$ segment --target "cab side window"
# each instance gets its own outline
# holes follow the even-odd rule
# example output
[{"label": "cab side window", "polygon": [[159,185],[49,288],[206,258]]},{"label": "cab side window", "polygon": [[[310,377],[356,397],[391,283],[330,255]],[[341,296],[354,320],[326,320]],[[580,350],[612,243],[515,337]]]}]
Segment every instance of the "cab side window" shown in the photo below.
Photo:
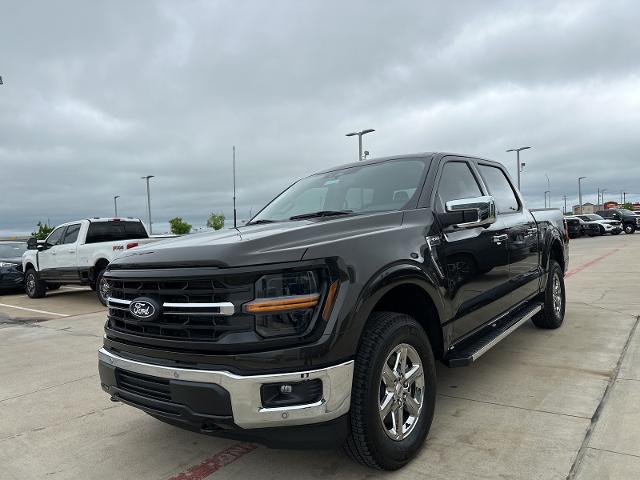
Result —
[{"label": "cab side window", "polygon": [[482,195],[481,189],[467,162],[457,161],[450,161],[444,165],[438,187],[437,195],[441,210],[444,210],[446,202],[453,200],[477,197]]},{"label": "cab side window", "polygon": [[64,239],[62,242],[64,244],[71,244],[76,242],[80,229],[80,224],[73,224],[75,225],[70,225],[68,226],[65,234]]},{"label": "cab side window", "polygon": [[47,237],[46,242],[49,246],[57,245],[61,243],[62,237],[66,227],[60,227],[56,229]]},{"label": "cab side window", "polygon": [[489,191],[489,194],[493,196],[496,204],[496,209],[498,213],[511,213],[519,211],[519,203],[512,187],[504,172],[499,168],[486,165],[479,165],[478,168],[482,176]]}]

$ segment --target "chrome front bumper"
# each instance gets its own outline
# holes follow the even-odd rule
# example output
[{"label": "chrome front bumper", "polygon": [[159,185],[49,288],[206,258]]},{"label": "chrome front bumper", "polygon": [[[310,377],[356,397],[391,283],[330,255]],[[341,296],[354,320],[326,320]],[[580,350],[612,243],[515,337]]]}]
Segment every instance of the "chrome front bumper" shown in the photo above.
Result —
[{"label": "chrome front bumper", "polygon": [[[234,422],[237,426],[245,429],[313,424],[332,420],[345,414],[349,411],[354,362],[352,361],[321,369],[298,372],[247,376],[236,375],[225,371],[184,369],[144,363],[123,358],[101,348],[99,352],[99,361],[125,371],[161,378],[215,384],[220,386],[229,392]],[[263,384],[296,382],[320,378],[323,386],[323,398],[316,403],[274,408],[266,408],[262,406],[260,389]]]}]

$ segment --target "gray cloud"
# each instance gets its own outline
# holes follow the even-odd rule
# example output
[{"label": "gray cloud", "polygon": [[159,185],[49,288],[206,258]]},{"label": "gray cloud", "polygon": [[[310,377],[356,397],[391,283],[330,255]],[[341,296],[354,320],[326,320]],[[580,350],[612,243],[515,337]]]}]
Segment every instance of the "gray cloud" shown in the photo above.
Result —
[{"label": "gray cloud", "polygon": [[373,156],[436,150],[476,154],[502,161],[512,169],[516,160],[504,150],[524,143],[535,147],[524,153],[523,191],[532,206],[542,206],[548,173],[555,206],[560,206],[563,194],[576,201],[578,176],[585,175],[585,199],[594,201],[596,188],[606,188],[612,200],[623,189],[640,201],[637,127],[640,123],[640,36],[635,23],[640,7],[633,1],[592,1],[448,2],[302,2],[290,1],[266,2],[22,2],[3,5],[0,26],[0,146],[0,233],[29,231],[40,218],[57,223],[81,217],[112,214],[112,195],[119,195],[120,214],[145,217],[144,174],[152,174],[153,219],[161,230],[174,215],[201,226],[211,210],[231,214],[231,145],[238,145],[238,208],[242,219],[300,176],[356,159],[356,143],[343,134],[357,128],[377,128],[365,141]]}]

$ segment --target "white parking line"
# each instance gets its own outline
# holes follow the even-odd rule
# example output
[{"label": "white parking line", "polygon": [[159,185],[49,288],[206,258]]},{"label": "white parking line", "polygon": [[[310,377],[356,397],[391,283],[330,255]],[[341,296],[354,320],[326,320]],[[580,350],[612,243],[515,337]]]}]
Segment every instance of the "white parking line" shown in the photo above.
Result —
[{"label": "white parking line", "polygon": [[88,287],[82,287],[66,286],[62,286],[61,289],[65,289],[76,290],[88,291],[87,288]]},{"label": "white parking line", "polygon": [[62,314],[40,310],[17,306],[0,303],[0,307],[6,307],[13,308],[21,310],[26,311],[51,315],[63,317],[67,317],[69,315],[63,314]]}]

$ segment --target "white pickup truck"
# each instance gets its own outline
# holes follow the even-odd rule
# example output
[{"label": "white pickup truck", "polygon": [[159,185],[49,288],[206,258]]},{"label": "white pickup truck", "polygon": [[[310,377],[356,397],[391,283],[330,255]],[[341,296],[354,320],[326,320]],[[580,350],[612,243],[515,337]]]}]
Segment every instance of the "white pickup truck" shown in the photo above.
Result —
[{"label": "white pickup truck", "polygon": [[143,224],[139,219],[125,218],[92,218],[62,224],[54,229],[43,242],[32,237],[28,242],[28,249],[22,257],[26,293],[31,298],[43,298],[48,290],[53,290],[64,284],[88,285],[95,290],[100,301],[105,305],[109,294],[109,284],[101,278],[104,270],[111,261],[126,250],[161,239],[162,238],[150,238]]}]

